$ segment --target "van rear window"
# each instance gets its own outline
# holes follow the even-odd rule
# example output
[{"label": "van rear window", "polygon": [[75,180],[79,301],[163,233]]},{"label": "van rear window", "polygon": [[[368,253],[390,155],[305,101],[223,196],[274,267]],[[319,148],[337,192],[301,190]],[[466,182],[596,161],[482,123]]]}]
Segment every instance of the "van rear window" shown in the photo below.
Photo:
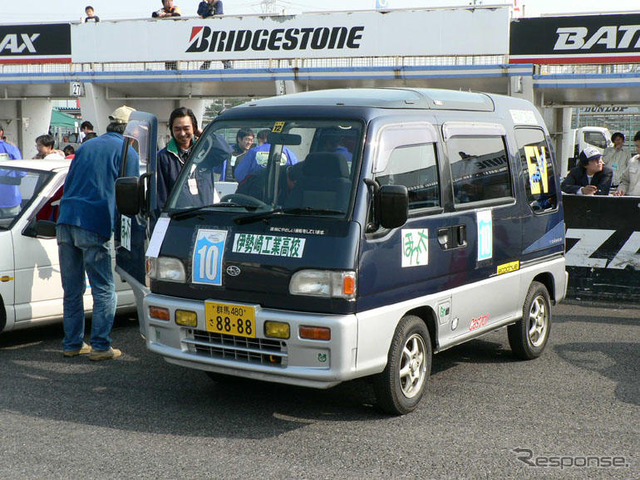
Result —
[{"label": "van rear window", "polygon": [[448,140],[448,149],[453,183],[455,204],[462,204],[489,200],[512,196],[512,186],[507,153],[502,136],[455,136]]},{"label": "van rear window", "polygon": [[524,178],[525,190],[530,207],[536,214],[557,209],[557,197],[555,187],[555,173],[552,158],[543,131],[535,128],[518,128],[515,132],[516,139],[522,164],[522,174]]}]

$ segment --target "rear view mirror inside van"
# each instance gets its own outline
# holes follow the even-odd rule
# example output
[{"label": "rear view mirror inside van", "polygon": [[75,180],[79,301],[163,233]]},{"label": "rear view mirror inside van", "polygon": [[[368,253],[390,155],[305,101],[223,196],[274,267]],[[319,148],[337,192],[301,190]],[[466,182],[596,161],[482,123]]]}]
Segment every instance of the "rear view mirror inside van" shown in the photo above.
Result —
[{"label": "rear view mirror inside van", "polygon": [[285,145],[300,145],[302,140],[301,135],[294,134],[290,134],[278,133],[270,132],[268,136],[268,141],[270,144]]},{"label": "rear view mirror inside van", "polygon": [[385,185],[380,187],[378,194],[379,198],[379,211],[380,215],[379,220],[382,227],[389,229],[399,227],[405,224],[408,216],[408,203],[409,205],[408,192],[406,186],[400,185]]}]

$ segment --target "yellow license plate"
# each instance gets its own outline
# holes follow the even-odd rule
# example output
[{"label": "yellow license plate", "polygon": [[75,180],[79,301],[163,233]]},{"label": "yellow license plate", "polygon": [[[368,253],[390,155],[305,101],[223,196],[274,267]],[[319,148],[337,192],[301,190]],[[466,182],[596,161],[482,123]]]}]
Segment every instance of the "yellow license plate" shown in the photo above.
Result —
[{"label": "yellow license plate", "polygon": [[255,313],[255,307],[223,303],[205,301],[206,325],[206,330],[210,332],[252,338],[256,338]]}]

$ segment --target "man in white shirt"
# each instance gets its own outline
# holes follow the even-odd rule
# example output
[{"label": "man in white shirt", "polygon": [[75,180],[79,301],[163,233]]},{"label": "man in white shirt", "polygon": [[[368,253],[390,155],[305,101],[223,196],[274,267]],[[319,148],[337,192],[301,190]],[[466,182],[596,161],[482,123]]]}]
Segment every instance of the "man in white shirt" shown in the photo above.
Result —
[{"label": "man in white shirt", "polygon": [[625,137],[621,132],[616,132],[612,134],[611,139],[614,145],[613,147],[607,147],[603,153],[603,160],[604,164],[613,170],[612,188],[618,186],[620,182],[622,174],[627,168],[628,161],[631,156],[630,152],[624,147]]},{"label": "man in white shirt", "polygon": [[613,195],[617,196],[621,196],[625,195],[630,196],[640,196],[640,131],[635,134],[634,139],[636,150],[638,154],[629,159],[626,170],[622,174],[620,183],[617,190]]}]

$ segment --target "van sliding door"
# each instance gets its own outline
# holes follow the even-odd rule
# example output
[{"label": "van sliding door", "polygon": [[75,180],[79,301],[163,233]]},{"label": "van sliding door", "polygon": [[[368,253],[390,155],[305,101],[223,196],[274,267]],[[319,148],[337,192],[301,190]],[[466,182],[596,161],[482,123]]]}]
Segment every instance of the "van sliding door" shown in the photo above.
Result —
[{"label": "van sliding door", "polygon": [[521,217],[516,200],[515,186],[512,173],[515,167],[508,152],[505,128],[499,124],[468,122],[448,122],[443,125],[443,132],[451,173],[455,224],[460,225],[466,230],[468,244],[467,269],[464,282],[453,296],[453,306],[452,315],[460,320],[453,337],[463,336],[489,325],[517,315],[517,311],[522,307],[519,302],[520,282],[515,266],[520,259]]}]

